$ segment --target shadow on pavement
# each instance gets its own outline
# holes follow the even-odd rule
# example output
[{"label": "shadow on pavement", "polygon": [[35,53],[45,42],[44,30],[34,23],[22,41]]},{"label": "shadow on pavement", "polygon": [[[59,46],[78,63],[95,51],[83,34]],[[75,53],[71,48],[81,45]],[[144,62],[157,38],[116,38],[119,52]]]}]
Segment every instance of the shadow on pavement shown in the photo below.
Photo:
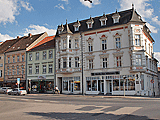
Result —
[{"label": "shadow on pavement", "polygon": [[34,116],[39,116],[43,117],[40,119],[59,120],[97,120],[95,119],[100,120],[156,120],[154,119],[150,119],[146,116],[142,116],[130,115],[116,115],[112,114],[96,113],[65,113],[51,112],[47,113],[39,112],[27,112],[26,114]]}]

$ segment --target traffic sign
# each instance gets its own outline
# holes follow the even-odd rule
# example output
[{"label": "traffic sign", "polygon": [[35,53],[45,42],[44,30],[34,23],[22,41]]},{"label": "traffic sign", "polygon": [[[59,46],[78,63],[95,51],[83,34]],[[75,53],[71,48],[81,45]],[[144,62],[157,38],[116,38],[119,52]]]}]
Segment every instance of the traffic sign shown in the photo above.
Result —
[{"label": "traffic sign", "polygon": [[153,83],[154,83],[154,82],[153,78],[150,82]]}]

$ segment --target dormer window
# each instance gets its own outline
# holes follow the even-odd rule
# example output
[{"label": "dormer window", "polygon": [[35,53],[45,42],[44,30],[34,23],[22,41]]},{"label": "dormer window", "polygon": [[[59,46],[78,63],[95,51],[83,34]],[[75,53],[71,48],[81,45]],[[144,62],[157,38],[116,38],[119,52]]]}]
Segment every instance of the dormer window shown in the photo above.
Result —
[{"label": "dormer window", "polygon": [[63,24],[62,24],[58,26],[58,34],[62,34],[61,33],[63,30],[64,29]]},{"label": "dormer window", "polygon": [[75,31],[79,31],[79,28],[81,25],[78,19],[77,22],[75,22],[74,26],[73,24]]},{"label": "dormer window", "polygon": [[107,16],[106,18],[105,12],[101,18],[100,17],[101,25],[102,26],[106,25],[107,21],[106,23],[107,19]]},{"label": "dormer window", "polygon": [[116,14],[115,12],[113,16],[112,16],[114,24],[115,23],[119,23],[119,20],[120,16],[118,12],[117,11],[116,9]]},{"label": "dormer window", "polygon": [[91,16],[90,19],[86,22],[88,26],[88,29],[93,27],[93,24],[94,22]]},{"label": "dormer window", "polygon": [[62,31],[63,30],[58,30],[58,34],[60,34]]}]

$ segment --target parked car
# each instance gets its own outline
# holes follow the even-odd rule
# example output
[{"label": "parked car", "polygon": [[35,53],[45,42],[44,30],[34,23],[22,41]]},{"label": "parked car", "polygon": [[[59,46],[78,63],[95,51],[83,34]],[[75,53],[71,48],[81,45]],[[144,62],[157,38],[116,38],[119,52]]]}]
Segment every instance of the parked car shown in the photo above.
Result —
[{"label": "parked car", "polygon": [[27,93],[27,91],[23,89],[19,88],[18,90],[18,88],[14,88],[12,91],[8,92],[8,95],[26,95]]},{"label": "parked car", "polygon": [[11,91],[12,91],[11,87],[1,87],[0,89],[0,93],[6,94]]}]

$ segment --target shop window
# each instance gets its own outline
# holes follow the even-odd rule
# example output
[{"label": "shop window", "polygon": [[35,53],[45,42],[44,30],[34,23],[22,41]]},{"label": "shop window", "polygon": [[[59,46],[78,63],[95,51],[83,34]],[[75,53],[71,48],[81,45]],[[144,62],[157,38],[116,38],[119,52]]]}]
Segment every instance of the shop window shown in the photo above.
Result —
[{"label": "shop window", "polygon": [[74,91],[80,91],[80,78],[76,80],[74,82]]},{"label": "shop window", "polygon": [[92,80],[92,91],[97,91],[97,80]]},{"label": "shop window", "polygon": [[68,91],[68,80],[64,80],[66,81],[63,81],[63,89],[64,91]]},{"label": "shop window", "polygon": [[[133,80],[128,80],[128,91],[136,90],[135,89],[135,81]],[[144,90],[144,79],[142,79],[142,81],[143,85],[142,90]]]},{"label": "shop window", "polygon": [[[120,80],[120,90],[123,91],[124,91],[124,80]],[[127,91],[127,79],[125,82],[125,91]]]},{"label": "shop window", "polygon": [[113,91],[119,91],[119,80],[113,80]]},{"label": "shop window", "polygon": [[87,91],[91,91],[91,81],[87,81]]}]

